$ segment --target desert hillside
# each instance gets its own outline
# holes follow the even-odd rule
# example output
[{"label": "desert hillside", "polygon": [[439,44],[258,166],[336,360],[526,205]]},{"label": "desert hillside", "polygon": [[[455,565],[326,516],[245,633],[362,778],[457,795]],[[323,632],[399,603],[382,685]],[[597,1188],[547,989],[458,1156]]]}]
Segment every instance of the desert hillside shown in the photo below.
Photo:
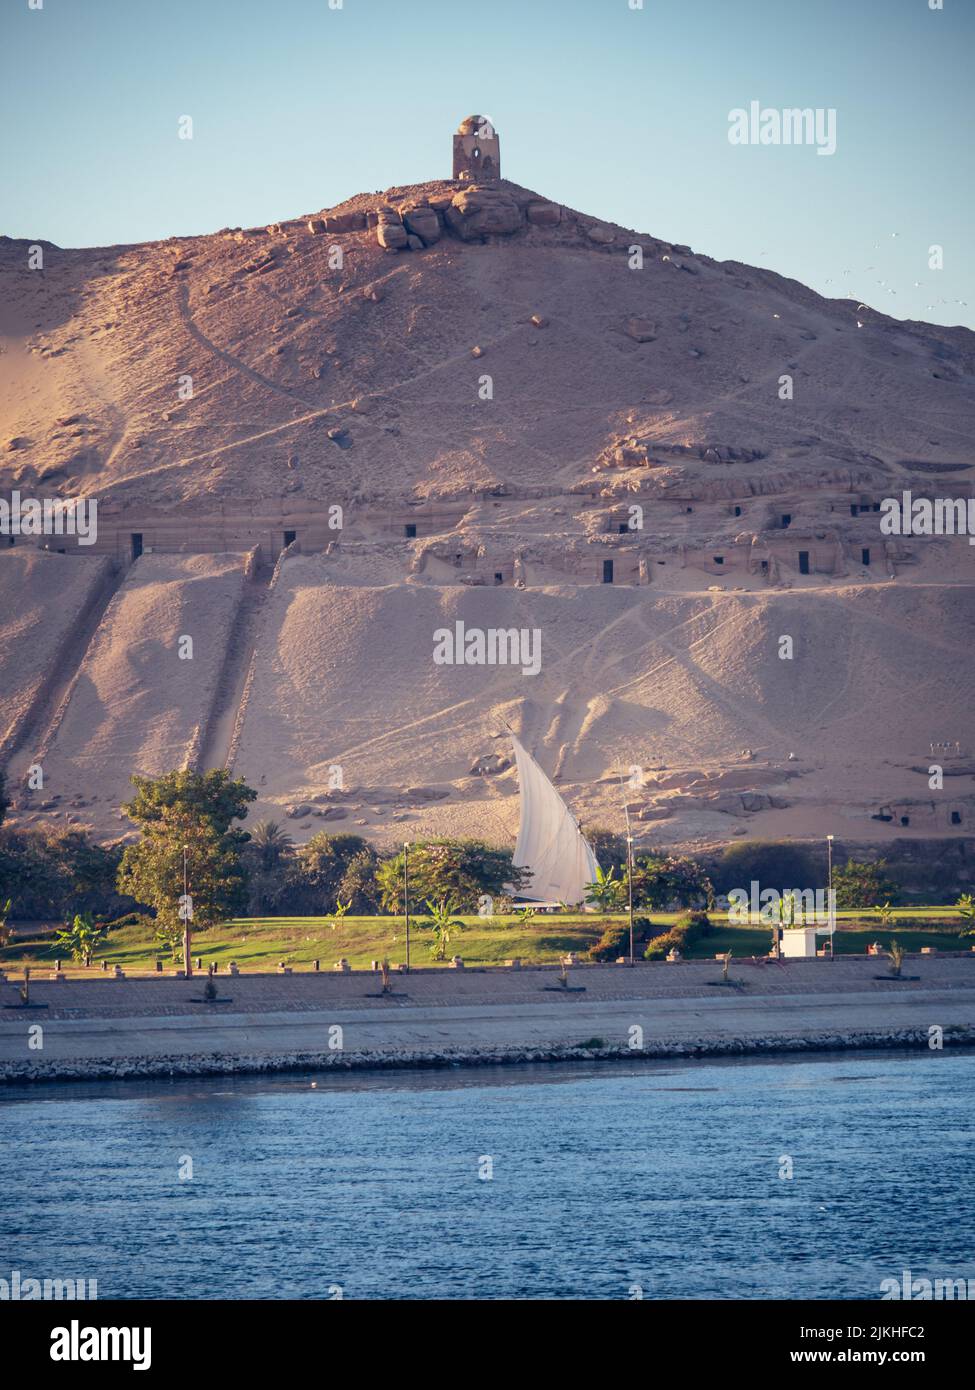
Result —
[{"label": "desert hillside", "polygon": [[[275,226],[86,251],[0,238],[1,495],[97,499],[98,542],[22,537],[1,550],[0,746],[21,822],[65,817],[112,837],[128,830],[116,812],[130,772],[228,764],[260,789],[259,813],[286,820],[299,841],[329,823],[391,842],[409,832],[514,835],[517,788],[502,735],[505,721],[527,741],[583,821],[620,826],[624,793],[644,841],[701,846],[737,837],[836,834],[861,841],[971,834],[975,811],[971,734],[975,552],[964,537],[883,536],[878,512],[883,497],[971,498],[975,466],[975,334],[893,319],[855,300],[825,300],[796,282],[604,222],[501,179],[482,186],[445,180],[368,194]],[[540,669],[434,664],[435,632],[461,621],[469,628],[538,631]],[[929,790],[930,744],[944,744],[945,789]],[[29,766],[45,767],[44,791],[27,788]]]}]

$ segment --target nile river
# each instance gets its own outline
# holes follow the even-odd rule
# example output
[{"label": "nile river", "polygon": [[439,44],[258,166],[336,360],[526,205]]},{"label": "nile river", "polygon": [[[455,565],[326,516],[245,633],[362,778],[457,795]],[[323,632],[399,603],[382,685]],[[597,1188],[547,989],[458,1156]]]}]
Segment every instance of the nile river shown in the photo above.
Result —
[{"label": "nile river", "polygon": [[975,1186],[975,1053],[849,1056],[800,1061],[643,1063],[415,1073],[20,1087],[0,1088],[0,1278],[97,1278],[99,1297],[385,1298],[876,1298],[886,1277],[975,1277],[972,1215]]}]

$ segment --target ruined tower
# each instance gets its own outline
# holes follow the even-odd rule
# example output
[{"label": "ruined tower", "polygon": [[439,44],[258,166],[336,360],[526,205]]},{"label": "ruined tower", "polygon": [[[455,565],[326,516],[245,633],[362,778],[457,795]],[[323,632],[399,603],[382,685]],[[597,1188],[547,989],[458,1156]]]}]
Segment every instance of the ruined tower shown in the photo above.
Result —
[{"label": "ruined tower", "polygon": [[453,138],[453,180],[480,182],[500,179],[500,146],[498,134],[487,117],[480,115],[471,115],[461,122]]}]

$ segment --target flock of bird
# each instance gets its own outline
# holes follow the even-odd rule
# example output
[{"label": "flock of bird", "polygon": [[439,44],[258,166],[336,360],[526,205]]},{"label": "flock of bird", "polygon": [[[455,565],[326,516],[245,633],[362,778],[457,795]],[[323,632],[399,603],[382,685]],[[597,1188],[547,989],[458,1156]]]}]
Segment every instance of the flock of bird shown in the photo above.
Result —
[{"label": "flock of bird", "polygon": [[[961,299],[956,299],[952,301],[945,296],[923,307],[925,312],[932,312],[940,305],[945,305],[953,302],[960,307],[968,307],[968,301]],[[897,290],[889,286],[887,279],[883,279],[876,281],[878,286],[885,289],[889,295],[896,296]],[[869,310],[871,306],[862,302],[857,302],[857,313],[865,310]],[[851,269],[844,269],[841,274],[846,278],[854,273]],[[848,292],[845,297],[852,300],[858,300],[859,296]],[[922,282],[918,280],[914,280],[912,288],[921,288]],[[866,325],[863,320],[857,319],[857,328],[862,328]],[[825,277],[824,284],[829,285],[833,283],[832,277]],[[890,238],[895,239],[899,237],[899,232],[890,232]],[[866,266],[864,271],[873,271],[877,267],[873,265]],[[769,255],[768,251],[762,251],[758,254],[762,257]],[[882,243],[876,242],[873,249],[879,249]],[[779,314],[774,314],[773,318],[778,318]]]}]

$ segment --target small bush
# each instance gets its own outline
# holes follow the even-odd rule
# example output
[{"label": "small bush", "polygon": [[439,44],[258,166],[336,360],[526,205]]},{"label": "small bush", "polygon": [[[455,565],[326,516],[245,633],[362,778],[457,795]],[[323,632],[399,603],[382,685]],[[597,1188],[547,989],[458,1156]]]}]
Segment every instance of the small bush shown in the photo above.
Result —
[{"label": "small bush", "polygon": [[684,914],[668,932],[652,938],[648,943],[644,953],[645,960],[664,960],[671,949],[676,948],[683,953],[698,940],[712,933],[713,929],[706,912],[696,911]]},{"label": "small bush", "polygon": [[147,929],[154,928],[155,920],[151,914],[135,912],[131,912],[103,924],[106,930],[110,931],[118,928],[135,926]]},{"label": "small bush", "polygon": [[[600,938],[590,949],[588,953],[590,959],[594,961],[614,961],[621,956],[629,956],[629,926],[628,921],[608,923]],[[648,917],[634,917],[634,951],[636,956],[653,936],[655,929],[654,925]]]}]

